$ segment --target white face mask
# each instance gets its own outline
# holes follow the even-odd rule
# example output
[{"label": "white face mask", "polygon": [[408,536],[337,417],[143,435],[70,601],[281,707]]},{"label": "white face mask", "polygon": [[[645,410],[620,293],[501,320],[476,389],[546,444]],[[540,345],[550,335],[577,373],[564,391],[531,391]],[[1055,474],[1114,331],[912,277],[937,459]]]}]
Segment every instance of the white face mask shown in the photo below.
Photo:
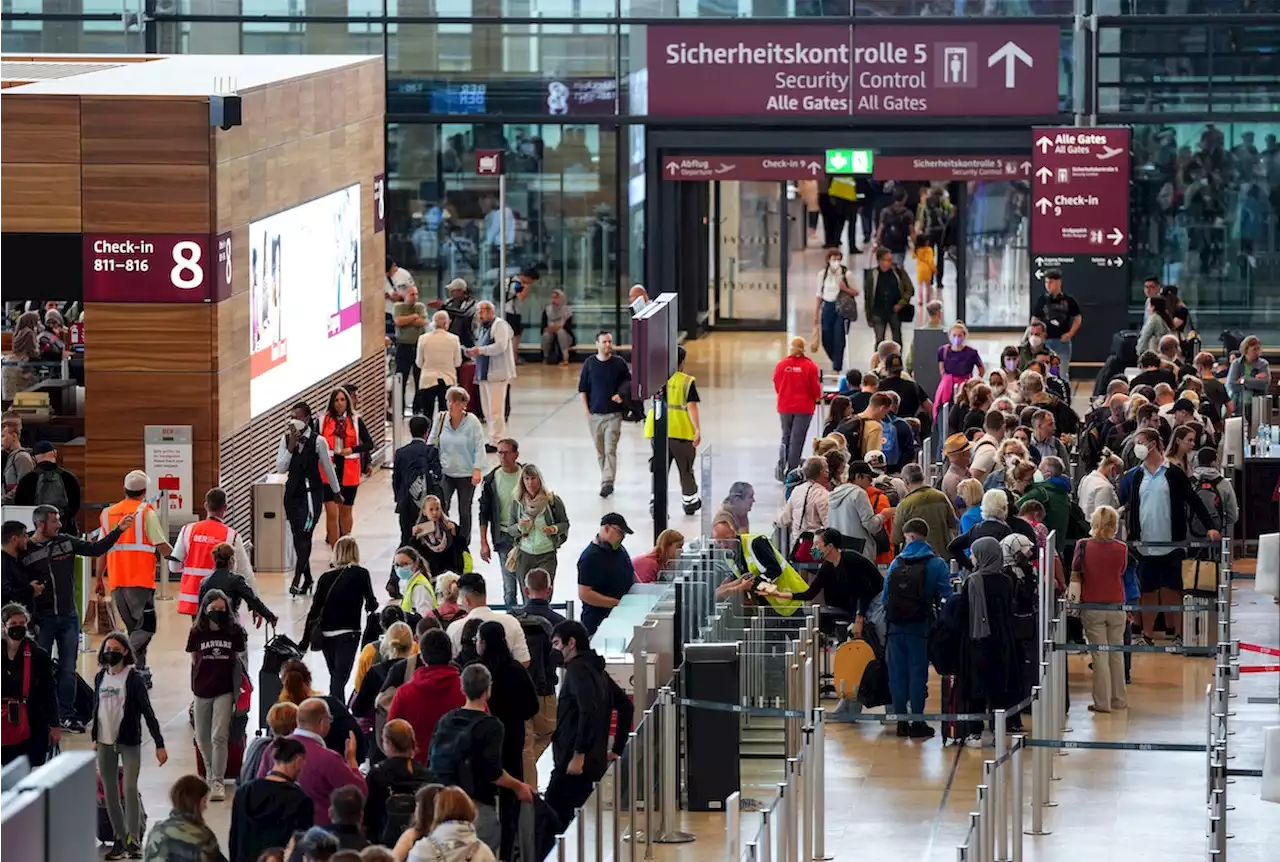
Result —
[{"label": "white face mask", "polygon": [[1042,483],[1045,479],[1044,475],[1037,469],[1033,474],[1033,483]]},{"label": "white face mask", "polygon": [[829,270],[834,273],[839,271],[841,267],[841,264],[839,260],[830,260],[829,263]]},{"label": "white face mask", "polygon": [[1133,448],[1134,456],[1140,461],[1144,461],[1147,457],[1149,453],[1149,448],[1146,444],[1138,443]]},{"label": "white face mask", "polygon": [[1005,470],[1011,470],[1019,458],[1014,454],[1006,454],[1004,458]]},{"label": "white face mask", "polygon": [[1043,345],[1044,341],[1042,337],[1035,335],[1031,335],[1029,338],[1029,345],[1034,348],[1038,349],[1039,347]]}]

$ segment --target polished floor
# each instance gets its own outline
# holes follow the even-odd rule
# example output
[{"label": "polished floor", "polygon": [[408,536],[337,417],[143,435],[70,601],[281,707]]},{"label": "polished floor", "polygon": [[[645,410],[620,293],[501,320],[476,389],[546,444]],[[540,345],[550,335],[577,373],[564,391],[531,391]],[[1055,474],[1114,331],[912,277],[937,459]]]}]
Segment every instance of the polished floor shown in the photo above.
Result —
[{"label": "polished floor", "polygon": [[[839,860],[951,860],[964,833],[984,752],[900,740],[875,725],[833,726],[826,751],[827,853]],[[1103,862],[1188,862],[1205,858],[1204,755],[1143,752],[1074,751],[1060,760],[1062,780],[1052,786],[1058,806],[1047,811],[1047,836],[1026,839],[1026,859]],[[646,446],[639,426],[624,428],[616,494],[602,501],[593,446],[576,392],[577,370],[525,365],[514,390],[510,433],[521,442],[523,460],[538,464],[551,487],[565,499],[571,523],[570,539],[561,554],[557,599],[575,598],[575,561],[605,512],[620,511],[637,530],[626,545],[633,554],[649,550],[652,538]],[[785,350],[784,333],[716,334],[689,344],[688,370],[699,380],[705,446],[714,451],[713,486],[702,490],[708,506],[717,504],[734,480],[752,481],[758,497],[751,523],[766,528],[783,500],[771,472],[778,445],[770,372]],[[1205,737],[1203,691],[1212,669],[1209,660],[1142,655],[1135,657],[1129,711],[1102,717],[1087,712],[1088,673],[1083,656],[1071,660],[1071,739],[1202,742]],[[145,806],[153,822],[167,811],[166,788],[181,774],[194,771],[192,736],[187,719],[189,658],[183,651],[187,621],[165,602],[149,658],[157,676],[153,699],[167,739],[170,763],[157,768],[148,745],[142,781]],[[1231,859],[1240,862],[1272,862],[1280,857],[1280,809],[1260,802],[1258,778],[1239,778],[1231,787]],[[376,576],[387,571],[397,532],[385,470],[366,483],[358,498],[355,531],[366,565]],[[1242,677],[1233,722],[1233,767],[1260,768],[1262,727],[1280,723],[1278,707],[1248,704],[1248,697],[1277,693],[1276,675]],[[722,815],[685,815],[683,827],[699,836],[693,845],[654,847],[657,859],[724,860]],[[1236,632],[1242,640],[1275,645],[1280,638],[1280,617],[1270,600],[1254,596],[1243,581],[1238,594]],[[264,600],[281,615],[284,629],[298,636],[307,601],[289,599],[282,576],[263,576],[258,579]],[[789,308],[791,331],[808,334],[813,294],[805,292]],[[793,271],[816,283],[820,251],[793,258]],[[869,356],[873,348],[869,327],[855,324],[850,355]],[[226,835],[230,802],[211,805],[209,819],[221,837]],[[1008,340],[985,336],[977,342],[989,363]],[[671,523],[691,537],[699,532],[699,518],[677,514]],[[314,652],[308,662],[322,691],[327,685],[323,663]],[[260,662],[263,631],[251,634],[252,673]],[[481,564],[493,595],[501,596],[496,566]],[[760,816],[743,812],[743,831],[753,835]],[[88,746],[87,736],[67,740],[67,748]],[[322,542],[313,565],[324,566]]]}]

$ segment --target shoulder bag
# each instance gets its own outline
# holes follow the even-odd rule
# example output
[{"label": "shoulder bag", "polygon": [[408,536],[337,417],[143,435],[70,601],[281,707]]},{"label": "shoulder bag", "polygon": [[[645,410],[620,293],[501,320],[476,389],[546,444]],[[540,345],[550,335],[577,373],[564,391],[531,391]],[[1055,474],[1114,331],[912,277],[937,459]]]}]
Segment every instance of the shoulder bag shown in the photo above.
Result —
[{"label": "shoulder bag", "polygon": [[857,295],[846,292],[843,288],[852,288],[847,276],[847,269],[842,266],[840,275],[841,287],[837,294],[835,302],[837,311],[841,317],[850,322],[856,322],[859,318],[859,299]]},{"label": "shoulder bag", "polygon": [[321,649],[324,637],[322,630],[323,607],[336,586],[348,572],[350,566],[344,566],[338,573],[329,587],[323,594],[317,594],[312,604],[318,608],[316,617],[307,632],[307,640],[310,651],[317,651]]}]

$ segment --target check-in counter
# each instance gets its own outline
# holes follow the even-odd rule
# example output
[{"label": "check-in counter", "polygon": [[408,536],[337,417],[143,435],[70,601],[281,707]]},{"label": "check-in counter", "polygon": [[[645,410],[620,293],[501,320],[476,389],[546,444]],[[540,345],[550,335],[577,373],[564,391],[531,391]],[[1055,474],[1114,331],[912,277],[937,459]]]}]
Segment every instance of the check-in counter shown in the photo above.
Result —
[{"label": "check-in counter", "polygon": [[[643,710],[651,704],[656,690],[669,682],[674,672],[675,646],[675,587],[669,583],[635,584],[601,625],[592,639],[592,646],[605,660],[607,671],[633,700],[638,710]],[[645,663],[644,675],[636,674],[637,662]]]}]

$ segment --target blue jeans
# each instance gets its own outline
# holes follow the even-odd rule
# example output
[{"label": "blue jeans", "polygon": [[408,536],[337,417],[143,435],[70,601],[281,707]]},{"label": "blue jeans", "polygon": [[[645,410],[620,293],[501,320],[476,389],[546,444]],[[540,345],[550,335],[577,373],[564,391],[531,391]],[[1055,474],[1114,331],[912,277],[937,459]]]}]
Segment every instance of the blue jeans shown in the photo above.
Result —
[{"label": "blue jeans", "polygon": [[76,666],[79,647],[80,625],[77,613],[41,615],[35,619],[38,625],[37,644],[52,656],[54,643],[57,644],[58,661],[57,676],[57,689],[60,717],[64,719],[73,716]]},{"label": "blue jeans", "polygon": [[820,330],[822,346],[837,373],[841,372],[845,349],[847,323],[839,313],[835,302],[823,301],[820,316]]},{"label": "blue jeans", "polygon": [[1069,384],[1070,380],[1069,373],[1069,368],[1072,351],[1072,342],[1064,341],[1060,339],[1046,339],[1046,346],[1052,351],[1058,354],[1061,360],[1060,366],[1062,379]]},{"label": "blue jeans", "polygon": [[919,714],[924,712],[927,691],[928,663],[927,638],[923,635],[891,632],[887,641],[887,654],[890,690],[893,702],[893,711],[899,714],[910,713]]}]

